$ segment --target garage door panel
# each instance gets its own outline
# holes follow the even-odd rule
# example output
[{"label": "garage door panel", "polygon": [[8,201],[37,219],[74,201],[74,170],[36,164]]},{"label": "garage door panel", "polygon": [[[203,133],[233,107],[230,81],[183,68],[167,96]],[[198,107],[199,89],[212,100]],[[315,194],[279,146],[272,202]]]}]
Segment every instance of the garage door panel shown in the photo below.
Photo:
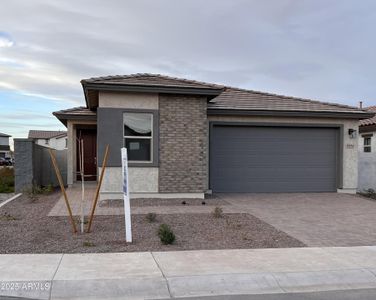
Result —
[{"label": "garage door panel", "polygon": [[[232,159],[228,158],[225,154],[217,157],[222,160],[227,160],[227,164],[231,164],[235,167],[248,166],[248,167],[267,166],[276,167],[276,161],[278,161],[278,166],[288,167],[293,166],[302,166],[302,168],[313,167],[318,165],[325,166],[332,163],[334,157],[331,157],[325,153],[319,153],[323,155],[322,158],[312,155],[302,155],[300,152],[297,156],[293,153],[286,155],[281,155],[277,153],[272,161],[268,154],[256,155],[240,155]],[[295,158],[294,161],[288,161],[292,154]],[[227,166],[223,166],[227,168]],[[304,164],[304,166],[301,165]]]},{"label": "garage door panel", "polygon": [[273,192],[336,191],[337,161],[337,148],[338,130],[333,128],[268,127],[230,126],[213,126],[211,133],[210,158],[210,184],[213,192]]}]

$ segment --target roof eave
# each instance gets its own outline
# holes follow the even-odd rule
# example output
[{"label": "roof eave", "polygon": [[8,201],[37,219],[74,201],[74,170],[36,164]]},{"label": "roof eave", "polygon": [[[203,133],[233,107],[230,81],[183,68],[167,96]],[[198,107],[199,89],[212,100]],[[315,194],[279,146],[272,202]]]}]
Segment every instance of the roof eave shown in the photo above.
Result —
[{"label": "roof eave", "polygon": [[88,98],[86,88],[86,84],[85,80],[81,80],[81,84],[83,89],[85,99],[86,107],[90,108],[89,107]]},{"label": "roof eave", "polygon": [[207,115],[236,115],[259,116],[275,116],[298,117],[319,117],[351,119],[356,119],[360,120],[363,119],[367,119],[375,115],[364,112],[350,112],[328,111],[298,111],[276,110],[253,110],[231,109],[207,108]]},{"label": "roof eave", "polygon": [[214,98],[223,92],[224,88],[204,88],[184,87],[180,87],[156,85],[140,85],[118,84],[91,83],[89,83],[82,79],[81,83],[83,87],[84,91],[86,104],[89,109],[94,109],[93,105],[91,105],[90,97],[88,95],[88,90],[101,91],[129,92],[159,93],[172,94],[200,95],[207,96],[209,100]]},{"label": "roof eave", "polygon": [[97,116],[95,115],[83,115],[67,114],[63,114],[55,112],[51,113],[66,127],[67,127],[67,120],[82,120],[95,121],[97,120]]}]

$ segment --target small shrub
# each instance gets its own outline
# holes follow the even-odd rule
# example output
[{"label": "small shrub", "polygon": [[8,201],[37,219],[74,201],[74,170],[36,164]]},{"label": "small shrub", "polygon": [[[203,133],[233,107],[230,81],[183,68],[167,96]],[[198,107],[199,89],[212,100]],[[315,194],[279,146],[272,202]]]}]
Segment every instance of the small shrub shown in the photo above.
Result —
[{"label": "small shrub", "polygon": [[359,192],[359,194],[365,197],[369,198],[373,200],[376,200],[376,191],[374,189],[370,188],[371,189],[366,189],[361,192]]},{"label": "small shrub", "polygon": [[215,207],[212,213],[213,217],[216,218],[223,218],[223,210],[222,208],[217,206],[218,207]]},{"label": "small shrub", "polygon": [[95,244],[89,241],[84,241],[83,244],[84,247],[94,247],[95,245]]},{"label": "small shrub", "polygon": [[366,192],[368,197],[374,199],[376,199],[376,194],[375,190],[370,188],[370,190],[369,188]]},{"label": "small shrub", "polygon": [[0,169],[0,193],[13,193],[14,191],[14,170],[13,168],[5,167]]},{"label": "small shrub", "polygon": [[54,188],[53,188],[52,184],[48,184],[48,185],[42,188],[42,193],[45,194],[49,194],[53,192]]},{"label": "small shrub", "polygon": [[146,220],[150,223],[152,223],[156,221],[156,214],[154,213],[148,213],[146,216]]},{"label": "small shrub", "polygon": [[31,202],[33,202],[39,199],[39,195],[43,194],[43,188],[37,185],[34,185],[30,187],[25,189],[24,192],[28,197]]},{"label": "small shrub", "polygon": [[4,214],[0,215],[0,220],[5,221],[12,221],[17,220],[17,218],[13,216],[6,212]]},{"label": "small shrub", "polygon": [[176,240],[175,235],[171,229],[167,224],[161,224],[159,227],[158,232],[158,236],[163,244],[166,245],[171,244]]},{"label": "small shrub", "polygon": [[23,190],[23,193],[27,195],[28,199],[32,202],[33,202],[39,199],[39,196],[35,193],[33,188],[31,187],[29,188],[27,188]]},{"label": "small shrub", "polygon": [[31,187],[24,190],[24,193],[27,194],[28,198],[33,202],[37,200],[38,200],[40,195],[45,195],[49,194],[54,191],[52,190],[54,189],[52,185],[53,184],[50,184],[44,187],[38,185],[34,185]]}]

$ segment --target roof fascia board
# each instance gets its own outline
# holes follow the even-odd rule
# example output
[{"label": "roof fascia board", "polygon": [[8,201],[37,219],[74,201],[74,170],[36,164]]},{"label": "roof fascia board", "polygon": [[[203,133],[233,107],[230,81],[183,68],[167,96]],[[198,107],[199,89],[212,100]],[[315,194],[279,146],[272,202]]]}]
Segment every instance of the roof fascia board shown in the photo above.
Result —
[{"label": "roof fascia board", "polygon": [[88,98],[87,92],[86,85],[85,83],[81,81],[82,86],[84,94],[85,99],[86,107],[89,107]]},{"label": "roof fascia board", "polygon": [[85,83],[83,88],[87,89],[110,91],[120,91],[139,92],[143,92],[166,93],[179,93],[190,94],[211,95],[216,96],[220,94],[223,90],[222,88],[208,88],[174,87],[167,86],[139,85],[123,85],[107,84],[103,84]]},{"label": "roof fascia board", "polygon": [[215,109],[207,108],[207,115],[237,115],[260,116],[278,116],[301,117],[317,117],[340,118],[363,119],[367,119],[373,116],[375,114],[363,113],[340,112],[320,111],[280,111],[258,110],[247,110],[225,109]]},{"label": "roof fascia board", "polygon": [[371,132],[375,132],[376,130],[376,124],[372,124],[370,125],[363,125],[359,126],[359,131],[360,133]]}]

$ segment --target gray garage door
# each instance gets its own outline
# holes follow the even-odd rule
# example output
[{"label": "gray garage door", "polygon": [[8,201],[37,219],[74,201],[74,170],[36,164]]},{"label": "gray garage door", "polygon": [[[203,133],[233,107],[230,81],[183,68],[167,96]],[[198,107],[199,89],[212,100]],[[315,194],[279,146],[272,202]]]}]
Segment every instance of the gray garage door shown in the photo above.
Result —
[{"label": "gray garage door", "polygon": [[325,192],[336,191],[337,183],[338,137],[338,129],[334,128],[281,127],[222,126],[214,125],[211,130],[210,137],[210,187],[215,192]]}]

